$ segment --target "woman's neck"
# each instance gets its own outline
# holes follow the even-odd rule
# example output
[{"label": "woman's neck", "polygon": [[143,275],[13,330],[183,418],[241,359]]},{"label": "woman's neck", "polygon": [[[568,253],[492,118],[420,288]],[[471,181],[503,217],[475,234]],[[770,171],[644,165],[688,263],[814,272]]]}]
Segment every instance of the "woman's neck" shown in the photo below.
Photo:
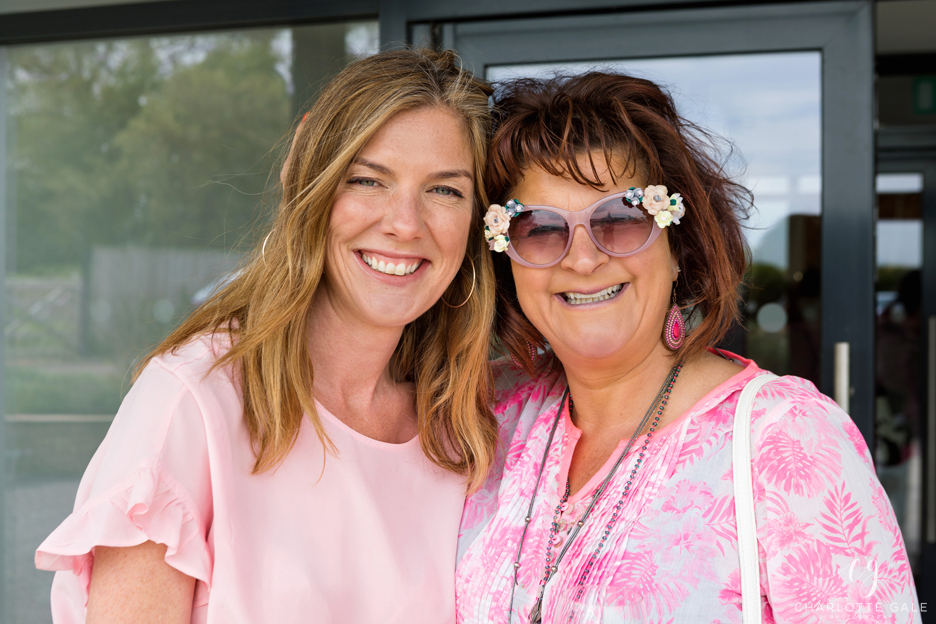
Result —
[{"label": "woman's neck", "polygon": [[587,361],[579,362],[572,357],[569,364],[561,358],[575,406],[573,421],[586,437],[590,434],[609,435],[618,439],[630,436],[657,395],[669,372],[679,360],[659,341],[642,352],[632,351],[615,361]]},{"label": "woman's neck", "polygon": [[[582,432],[575,445],[569,470],[570,491],[575,495],[604,466],[620,441],[645,434],[650,425],[646,424],[640,432],[637,428],[646,413],[652,408],[669,372],[679,362],[679,354],[671,353],[661,342],[638,357],[633,356],[637,349],[629,350],[630,360],[622,358],[619,362],[587,362],[583,366],[573,358],[567,358],[571,365],[562,360],[574,402],[572,421]],[[740,366],[706,351],[684,362],[656,429],[665,427],[689,411],[709,392],[743,370]]]},{"label": "woman's neck", "polygon": [[307,316],[307,329],[309,352],[314,374],[313,387],[315,397],[324,407],[350,427],[367,436],[387,442],[403,442],[412,438],[416,431],[415,411],[412,384],[398,383],[393,379],[390,362],[402,335],[403,327],[382,327],[367,323],[350,315],[340,315],[330,302],[322,298],[315,298]]}]

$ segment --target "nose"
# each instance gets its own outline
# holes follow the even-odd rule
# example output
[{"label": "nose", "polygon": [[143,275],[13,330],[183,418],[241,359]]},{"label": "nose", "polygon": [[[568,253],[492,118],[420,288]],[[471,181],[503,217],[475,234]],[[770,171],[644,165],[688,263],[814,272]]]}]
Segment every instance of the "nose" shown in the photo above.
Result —
[{"label": "nose", "polygon": [[577,225],[573,230],[571,246],[568,253],[560,263],[562,268],[571,270],[583,275],[589,275],[610,260],[609,256],[596,246],[589,236],[584,225]]},{"label": "nose", "polygon": [[420,202],[417,194],[400,192],[392,195],[388,203],[382,223],[383,233],[402,241],[409,241],[419,237],[423,227],[423,222]]}]

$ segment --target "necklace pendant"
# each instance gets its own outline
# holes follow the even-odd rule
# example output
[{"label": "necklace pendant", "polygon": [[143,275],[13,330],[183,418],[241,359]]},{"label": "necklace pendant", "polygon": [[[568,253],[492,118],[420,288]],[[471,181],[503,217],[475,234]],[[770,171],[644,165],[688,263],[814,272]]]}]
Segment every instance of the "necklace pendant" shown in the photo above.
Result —
[{"label": "necklace pendant", "polygon": [[541,624],[542,620],[542,597],[537,600],[531,613],[530,620],[531,624]]}]

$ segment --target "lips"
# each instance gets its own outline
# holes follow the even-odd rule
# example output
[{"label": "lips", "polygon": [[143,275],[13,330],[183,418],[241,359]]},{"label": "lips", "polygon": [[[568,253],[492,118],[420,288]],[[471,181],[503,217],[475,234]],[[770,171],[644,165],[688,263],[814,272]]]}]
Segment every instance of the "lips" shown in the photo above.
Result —
[{"label": "lips", "polygon": [[387,275],[402,276],[409,275],[416,271],[423,262],[423,258],[392,258],[362,251],[360,255],[362,259],[368,266],[376,271]]},{"label": "lips", "polygon": [[597,302],[613,298],[621,292],[623,288],[624,284],[617,284],[594,293],[587,294],[574,292],[565,292],[560,294],[566,302],[572,305],[580,305]]}]

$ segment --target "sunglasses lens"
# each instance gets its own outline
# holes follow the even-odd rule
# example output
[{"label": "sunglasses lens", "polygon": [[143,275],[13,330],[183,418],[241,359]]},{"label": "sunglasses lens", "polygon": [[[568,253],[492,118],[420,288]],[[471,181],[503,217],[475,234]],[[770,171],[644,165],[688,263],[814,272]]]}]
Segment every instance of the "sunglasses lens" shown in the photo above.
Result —
[{"label": "sunglasses lens", "polygon": [[562,216],[551,211],[535,210],[525,210],[511,219],[508,233],[511,244],[518,255],[524,260],[532,264],[547,264],[556,260],[561,256],[566,247],[569,237],[569,229],[568,224]]},{"label": "sunglasses lens", "polygon": [[622,198],[616,198],[597,207],[591,218],[590,225],[592,233],[601,246],[614,253],[627,253],[635,251],[647,242],[652,232],[653,224],[653,219],[646,211],[639,207],[632,206]]}]

